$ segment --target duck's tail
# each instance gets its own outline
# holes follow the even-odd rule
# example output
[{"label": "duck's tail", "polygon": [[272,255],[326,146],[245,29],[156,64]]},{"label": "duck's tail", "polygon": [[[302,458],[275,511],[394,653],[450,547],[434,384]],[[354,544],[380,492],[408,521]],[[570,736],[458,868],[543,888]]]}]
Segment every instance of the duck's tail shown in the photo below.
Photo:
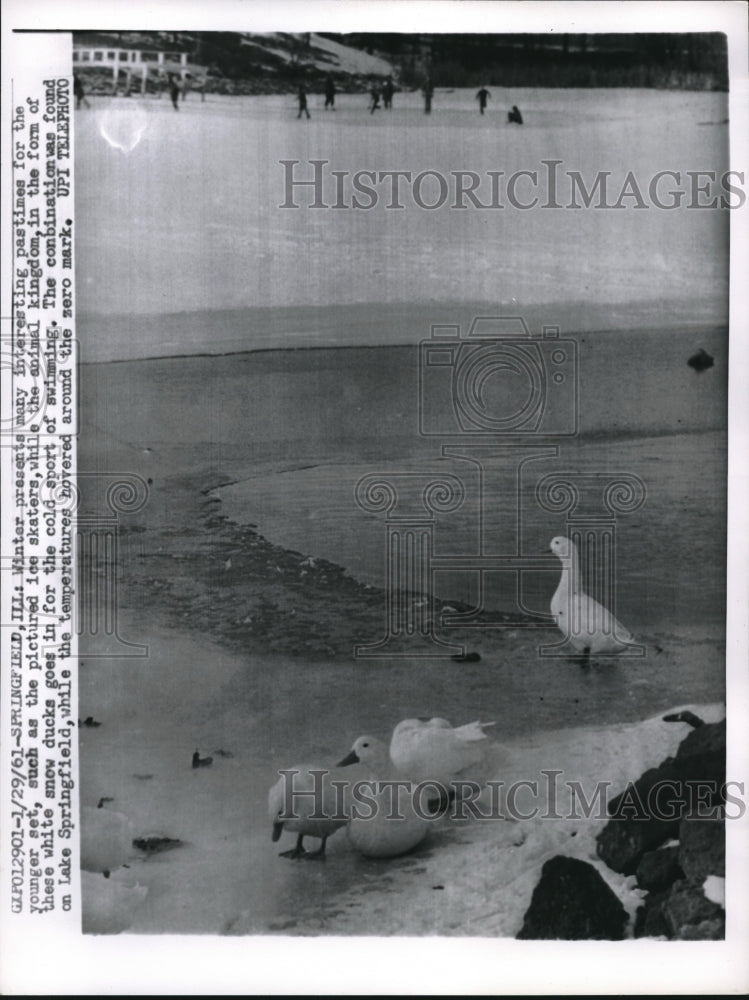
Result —
[{"label": "duck's tail", "polygon": [[483,729],[496,725],[496,722],[484,722],[476,721],[469,724],[459,727],[454,730],[454,735],[462,741],[471,742],[488,739]]}]

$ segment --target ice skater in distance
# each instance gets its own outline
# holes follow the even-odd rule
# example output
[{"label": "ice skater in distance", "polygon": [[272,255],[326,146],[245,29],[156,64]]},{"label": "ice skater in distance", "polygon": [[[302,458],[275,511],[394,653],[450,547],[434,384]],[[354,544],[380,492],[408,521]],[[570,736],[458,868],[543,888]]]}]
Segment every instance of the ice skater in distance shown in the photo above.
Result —
[{"label": "ice skater in distance", "polygon": [[307,105],[307,98],[306,91],[303,85],[300,85],[298,89],[297,99],[299,108],[297,119],[301,118],[303,113],[305,114],[307,119],[311,118]]},{"label": "ice skater in distance", "polygon": [[480,114],[484,116],[488,100],[491,96],[490,93],[486,87],[482,87],[476,94],[476,98],[479,102]]},{"label": "ice skater in distance", "polygon": [[333,78],[330,73],[326,79],[325,88],[325,102],[324,106],[326,111],[329,107],[335,112],[335,102],[336,90]]}]

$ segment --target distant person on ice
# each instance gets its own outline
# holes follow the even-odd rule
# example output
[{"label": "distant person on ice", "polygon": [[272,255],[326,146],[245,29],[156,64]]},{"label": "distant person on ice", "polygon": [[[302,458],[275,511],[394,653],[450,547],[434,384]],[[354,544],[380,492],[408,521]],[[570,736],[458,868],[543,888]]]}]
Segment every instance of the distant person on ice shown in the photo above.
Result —
[{"label": "distant person on ice", "polygon": [[430,114],[434,89],[430,78],[427,78],[423,87],[423,91],[425,102],[425,114]]},{"label": "distant person on ice", "polygon": [[489,91],[484,87],[483,87],[477,92],[476,97],[479,100],[480,114],[484,115],[488,100],[491,96]]},{"label": "distant person on ice", "polygon": [[370,91],[370,94],[372,102],[370,108],[370,113],[373,114],[375,110],[379,109],[380,105],[380,93],[377,86],[373,86]]},{"label": "distant person on ice", "polygon": [[331,108],[335,111],[335,103],[336,89],[332,75],[329,74],[326,80],[325,87],[325,109]]},{"label": "distant person on ice", "polygon": [[391,110],[392,106],[392,99],[394,92],[394,85],[391,77],[389,77],[383,87],[383,102],[385,110]]},{"label": "distant person on ice", "polygon": [[179,110],[179,102],[178,104],[181,89],[176,74],[169,74],[168,81],[170,95],[174,109],[177,111]]},{"label": "distant person on ice", "polygon": [[516,123],[522,126],[523,122],[523,119],[520,111],[517,106],[513,106],[511,110],[508,113],[508,123]]},{"label": "distant person on ice", "polygon": [[74,93],[76,100],[76,108],[79,109],[82,103],[88,108],[90,108],[90,104],[85,95],[85,90],[79,77],[74,74]]},{"label": "distant person on ice", "polygon": [[303,85],[300,85],[298,91],[298,96],[299,110],[297,118],[301,118],[303,112],[308,120],[311,117],[307,107],[307,99],[306,92]]}]

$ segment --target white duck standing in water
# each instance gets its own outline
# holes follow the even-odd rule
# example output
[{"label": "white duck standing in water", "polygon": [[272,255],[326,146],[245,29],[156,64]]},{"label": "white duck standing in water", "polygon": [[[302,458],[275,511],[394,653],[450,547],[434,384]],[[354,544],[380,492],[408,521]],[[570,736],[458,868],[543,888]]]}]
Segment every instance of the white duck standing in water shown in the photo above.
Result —
[{"label": "white duck standing in water", "polygon": [[[284,830],[297,833],[296,847],[280,853],[280,857],[314,859],[324,858],[327,839],[348,821],[347,806],[333,783],[334,779],[348,781],[349,776],[325,765],[303,764],[285,770],[269,791],[269,814],[272,824],[272,840],[276,843]],[[319,838],[322,843],[317,851],[309,852],[303,846],[304,836]]]},{"label": "white duck standing in water", "polygon": [[580,556],[575,544],[568,537],[556,536],[551,541],[550,548],[563,564],[559,583],[551,601],[550,612],[569,645],[578,653],[582,654],[587,662],[591,656],[620,653],[633,639],[629,631],[616,619],[612,613],[583,590],[581,578]]}]

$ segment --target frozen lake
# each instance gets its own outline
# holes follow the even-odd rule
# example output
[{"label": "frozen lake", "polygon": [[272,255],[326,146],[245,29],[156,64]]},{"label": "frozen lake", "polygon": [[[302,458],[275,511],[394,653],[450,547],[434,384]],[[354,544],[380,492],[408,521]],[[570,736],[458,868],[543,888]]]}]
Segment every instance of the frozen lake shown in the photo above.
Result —
[{"label": "frozen lake", "polygon": [[[684,209],[692,194],[686,171],[715,171],[718,177],[728,168],[726,94],[612,90],[494,90],[488,115],[479,116],[473,91],[437,92],[431,117],[424,115],[419,94],[396,94],[394,111],[368,114],[366,95],[340,95],[335,114],[321,110],[322,97],[311,97],[312,120],[296,120],[293,95],[235,99],[191,94],[176,114],[167,100],[93,98],[93,108],[76,116],[78,314],[85,358],[98,359],[289,345],[307,342],[304,320],[275,332],[245,310],[269,307],[470,302],[521,310],[554,303],[555,317],[568,332],[589,328],[589,310],[610,309],[615,326],[632,329],[644,315],[656,324],[723,320],[726,316],[728,211]],[[505,208],[489,209],[420,208],[407,199],[405,210],[389,210],[386,183],[373,209],[284,209],[286,169],[281,160],[298,160],[296,177],[313,178],[312,160],[327,160],[324,204],[335,204],[332,170],[348,173],[344,204],[351,205],[350,175],[358,171],[438,171],[453,186],[452,171],[472,171],[481,177],[480,203],[491,203],[489,173],[498,173]],[[548,194],[544,161],[558,160],[558,203],[572,202],[568,173],[577,171],[590,191],[599,172],[608,171],[608,202],[616,202],[630,170],[649,205],[648,186],[658,171],[680,171],[679,181],[663,178],[657,191],[666,204],[670,187],[683,189],[682,209],[636,208],[637,198],[625,197],[619,209],[517,208],[507,203],[506,179],[520,171],[537,171],[541,205]],[[395,317],[377,328],[338,330],[345,343],[390,343],[407,341]],[[518,177],[514,201],[529,204],[534,194],[531,179]],[[526,119],[522,128],[506,124],[506,108],[518,103]],[[434,179],[423,181],[422,202],[431,203],[439,192]],[[205,316],[212,311],[231,318],[213,326]],[[297,189],[298,204],[305,204],[306,189]]]},{"label": "frozen lake", "polygon": [[[399,718],[425,714],[463,722],[489,713],[499,738],[529,739],[544,764],[548,731],[585,725],[570,765],[607,768],[615,745],[590,728],[646,718],[658,707],[723,699],[728,212],[684,209],[386,209],[284,209],[284,160],[326,160],[329,171],[473,171],[482,176],[537,170],[552,158],[593,184],[598,171],[609,171],[617,194],[629,170],[646,187],[657,171],[727,170],[726,95],[641,91],[502,91],[493,87],[489,114],[480,118],[473,91],[437,92],[429,118],[418,94],[396,95],[393,113],[367,114],[367,95],[340,95],[334,116],[313,96],[310,121],[297,121],[294,96],[236,99],[190,95],[177,115],[167,101],[93,98],[91,110],[76,114],[78,332],[85,362],[81,369],[80,468],[130,470],[151,481],[151,500],[140,532],[129,535],[140,575],[168,585],[187,570],[150,560],[201,547],[189,517],[211,488],[224,514],[289,549],[344,565],[360,580],[383,584],[384,524],[355,506],[352,487],[367,472],[444,471],[437,441],[417,434],[417,346],[435,323],[468,323],[477,314],[523,315],[535,334],[548,322],[579,341],[581,434],[561,444],[558,460],[538,464],[526,484],[523,552],[535,553],[564,528],[564,519],[533,509],[534,482],[548,471],[632,472],[646,483],[646,502],[619,530],[617,611],[649,649],[649,658],[587,673],[539,660],[533,642],[516,635],[476,665],[359,662],[341,656],[316,662],[263,649],[231,654],[196,631],[187,604],[179,631],[169,627],[158,598],[123,615],[124,634],[150,643],[151,657],[129,669],[89,659],[81,671],[81,714],[101,718],[103,728],[82,733],[82,797],[87,805],[106,795],[132,816],[139,832],[178,835],[186,847],[136,865],[149,896],[134,924],[135,931],[221,931],[240,914],[239,931],[290,930],[307,928],[348,889],[371,889],[389,866],[362,862],[335,837],[326,871],[279,861],[270,839],[265,799],[275,768],[312,754],[336,760],[360,731],[386,736]],[[437,545],[467,546],[476,516],[474,481],[455,461],[449,471],[464,474],[469,496],[459,518],[438,523]],[[501,552],[518,498],[508,487],[496,492],[486,538]],[[669,753],[656,722],[651,756],[641,760],[638,735],[614,753],[622,776]],[[546,573],[527,580],[529,607],[544,612],[555,581]],[[242,581],[228,599],[208,581],[203,602],[262,598],[263,586]],[[521,893],[484,933],[511,934],[526,899]],[[235,753],[204,773],[188,766],[194,747]],[[698,376],[685,361],[701,345],[715,357],[715,368]],[[470,587],[461,579],[444,582],[448,597],[471,601]],[[525,114],[522,129],[505,124],[512,103]],[[319,612],[345,618],[346,599],[334,605]],[[539,855],[529,850],[520,867],[532,873]],[[310,346],[351,350],[282,350]]]}]

